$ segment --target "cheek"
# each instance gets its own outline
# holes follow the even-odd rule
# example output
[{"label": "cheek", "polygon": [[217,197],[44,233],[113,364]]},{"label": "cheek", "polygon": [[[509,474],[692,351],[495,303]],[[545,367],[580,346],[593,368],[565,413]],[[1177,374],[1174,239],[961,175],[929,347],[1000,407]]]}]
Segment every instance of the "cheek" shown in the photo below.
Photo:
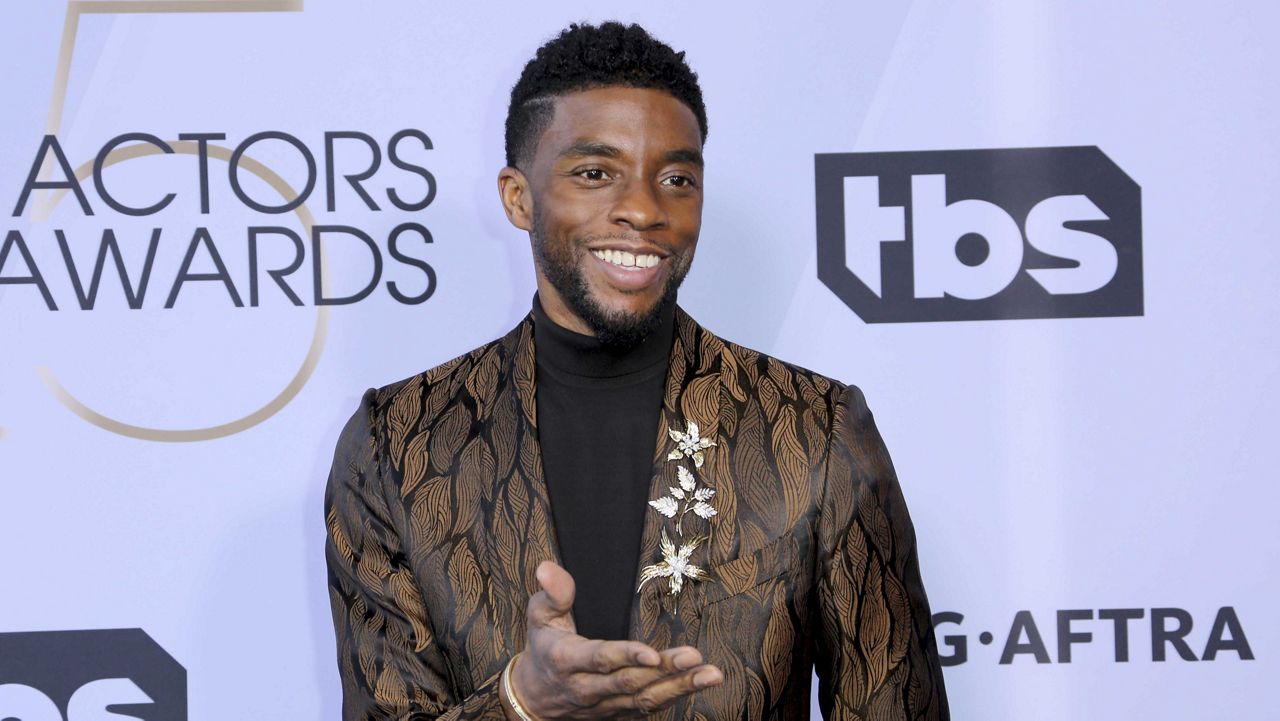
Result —
[{"label": "cheek", "polygon": [[702,214],[702,200],[700,196],[696,200],[692,199],[677,205],[670,210],[671,223],[682,243],[690,245],[696,244],[700,230]]},{"label": "cheek", "polygon": [[675,225],[676,235],[680,248],[679,253],[691,259],[694,254],[699,239],[700,227],[700,216],[695,216],[682,224]]},{"label": "cheek", "polygon": [[588,233],[591,227],[607,221],[611,202],[607,193],[598,191],[587,193],[556,189],[547,195],[543,207],[554,210],[547,213],[548,228],[557,235],[575,239]]}]

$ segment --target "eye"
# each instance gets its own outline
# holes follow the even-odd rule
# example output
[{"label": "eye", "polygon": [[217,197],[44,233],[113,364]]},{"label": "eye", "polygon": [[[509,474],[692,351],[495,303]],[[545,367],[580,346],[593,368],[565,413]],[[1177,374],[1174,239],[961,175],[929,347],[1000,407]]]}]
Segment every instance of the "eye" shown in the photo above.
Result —
[{"label": "eye", "polygon": [[680,175],[676,174],[663,179],[663,184],[678,188],[684,189],[696,187],[697,183],[693,177],[686,175]]},{"label": "eye", "polygon": [[610,179],[605,170],[598,168],[585,168],[575,171],[574,174],[589,182],[600,182]]}]

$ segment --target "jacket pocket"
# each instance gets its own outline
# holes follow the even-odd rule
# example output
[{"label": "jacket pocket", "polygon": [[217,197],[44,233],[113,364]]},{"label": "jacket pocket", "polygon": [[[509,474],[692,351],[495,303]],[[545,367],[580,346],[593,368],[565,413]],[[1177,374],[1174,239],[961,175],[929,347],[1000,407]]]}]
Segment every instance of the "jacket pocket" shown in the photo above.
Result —
[{"label": "jacket pocket", "polygon": [[803,546],[807,540],[804,528],[792,530],[756,549],[727,562],[707,568],[710,578],[702,587],[703,592],[702,603],[707,606],[750,590],[790,572],[797,571],[803,554]]},{"label": "jacket pocket", "polygon": [[808,558],[813,543],[808,527],[801,526],[733,560],[707,568],[712,577],[702,585],[703,595],[698,614],[698,647],[706,660],[723,670],[724,683],[696,693],[689,718],[724,719],[770,719],[807,718],[811,656],[807,630],[808,583],[811,575]]}]

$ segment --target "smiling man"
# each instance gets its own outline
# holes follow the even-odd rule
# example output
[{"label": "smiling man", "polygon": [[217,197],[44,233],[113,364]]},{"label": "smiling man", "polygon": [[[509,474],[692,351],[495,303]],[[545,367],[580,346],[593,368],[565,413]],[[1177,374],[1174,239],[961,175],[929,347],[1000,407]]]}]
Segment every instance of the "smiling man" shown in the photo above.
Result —
[{"label": "smiling man", "polygon": [[[518,148],[498,178],[503,204],[512,223],[530,234],[536,261],[539,295],[551,320],[572,331],[597,337],[603,345],[624,350],[640,345],[674,303],[677,289],[691,265],[701,223],[703,162],[701,151],[706,118],[700,104],[697,113],[667,90],[616,86],[580,89],[559,98],[554,108],[540,110],[551,117],[527,119],[530,126],[548,124],[532,148]],[[520,134],[537,135],[535,126]]]},{"label": "smiling man", "polygon": [[724,341],[698,325],[676,305],[677,289],[691,266],[701,226],[707,122],[698,81],[682,57],[639,26],[573,26],[538,50],[512,91],[499,196],[509,221],[529,235],[539,288],[530,315],[506,336],[419,375],[368,393],[339,440],[326,497],[327,555],[346,719],[505,718],[603,718],[650,714],[663,718],[807,718],[813,670],[819,675],[819,704],[826,718],[946,719],[947,706],[909,515],[883,443],[858,389]]}]

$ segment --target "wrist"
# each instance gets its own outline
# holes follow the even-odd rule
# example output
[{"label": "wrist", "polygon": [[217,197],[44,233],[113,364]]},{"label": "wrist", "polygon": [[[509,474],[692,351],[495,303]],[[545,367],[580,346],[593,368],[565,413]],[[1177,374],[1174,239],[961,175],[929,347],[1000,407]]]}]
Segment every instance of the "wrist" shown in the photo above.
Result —
[{"label": "wrist", "polygon": [[520,698],[514,682],[515,671],[523,651],[513,656],[502,673],[500,696],[504,702],[504,709],[507,713],[508,718],[514,721],[542,721],[527,709],[529,708],[523,704]]}]

